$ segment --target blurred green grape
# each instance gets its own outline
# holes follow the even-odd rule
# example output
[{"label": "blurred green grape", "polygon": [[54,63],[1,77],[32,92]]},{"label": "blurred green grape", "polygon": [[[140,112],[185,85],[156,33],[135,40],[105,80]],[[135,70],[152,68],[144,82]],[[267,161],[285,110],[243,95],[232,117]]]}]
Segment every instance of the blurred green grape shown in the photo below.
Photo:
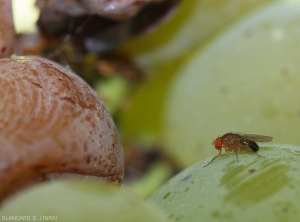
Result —
[{"label": "blurred green grape", "polygon": [[57,220],[66,222],[70,221],[74,222],[90,221],[105,221],[109,222],[116,221],[122,221],[127,222],[140,221],[155,222],[166,221],[164,214],[157,208],[142,200],[127,189],[118,187],[111,185],[93,181],[57,181],[38,185],[18,194],[3,205],[0,211],[0,219],[12,216],[25,216],[29,217],[30,221],[38,220],[42,220],[44,216],[54,216]]},{"label": "blurred green grape", "polygon": [[123,47],[124,50],[133,56],[140,65],[147,66],[155,64],[161,64],[167,62],[174,62],[174,60],[182,57],[189,52],[196,46],[204,42],[213,35],[218,32],[231,23],[253,10],[269,2],[274,2],[274,0],[254,0],[250,1],[246,0],[224,0],[220,1],[212,0],[190,0],[188,1],[182,1],[173,17],[158,27],[151,33],[127,42]]},{"label": "blurred green grape", "polygon": [[201,46],[205,46],[208,41],[227,27],[255,9],[269,2],[273,2],[275,0],[224,0],[220,1],[204,0],[191,0],[187,1],[182,1],[178,9],[171,18],[161,25],[155,30],[149,34],[135,38],[123,45],[121,49],[133,58],[138,65],[145,70],[148,75],[148,79],[134,92],[130,105],[127,110],[120,114],[120,120],[122,127],[125,140],[135,138],[149,142],[162,139],[164,120],[163,112],[166,101],[166,95],[169,89],[170,82],[174,77],[178,68],[187,60],[196,47]]},{"label": "blurred green grape", "polygon": [[220,157],[204,168],[203,166],[209,162],[212,157],[206,159],[186,169],[171,179],[155,193],[150,197],[149,202],[160,207],[167,212],[170,221],[179,221],[194,222],[203,221],[207,222],[214,221],[231,221],[229,222],[252,221],[277,222],[282,221],[300,221],[300,204],[299,200],[300,190],[300,147],[284,145],[274,145],[267,147],[262,147],[258,153],[264,157],[259,156],[252,153],[240,153],[238,163],[234,153],[228,157]]},{"label": "blurred green grape", "polygon": [[211,144],[213,139],[228,132],[251,133],[272,136],[276,142],[283,143],[300,144],[299,130],[300,120],[300,101],[299,97],[300,91],[300,65],[299,61],[300,55],[299,29],[300,19],[300,3],[273,3],[254,12],[234,25],[215,39],[205,48],[199,48],[189,62],[178,72],[169,92],[169,97],[165,112],[165,135],[167,151],[171,155],[184,166],[188,166],[216,152]]},{"label": "blurred green grape", "polygon": [[100,81],[96,82],[94,88],[98,94],[100,98],[104,101],[107,109],[112,116],[119,110],[121,105],[124,98],[128,93],[130,89],[128,82],[126,82],[126,80],[119,76],[114,76],[107,79]]}]

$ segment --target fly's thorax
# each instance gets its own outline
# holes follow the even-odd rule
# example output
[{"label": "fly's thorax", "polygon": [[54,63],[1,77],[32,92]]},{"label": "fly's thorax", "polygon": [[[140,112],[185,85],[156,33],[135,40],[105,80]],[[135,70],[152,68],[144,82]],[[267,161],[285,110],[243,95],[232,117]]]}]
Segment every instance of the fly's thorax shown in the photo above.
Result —
[{"label": "fly's thorax", "polygon": [[238,134],[228,133],[226,134],[224,134],[221,138],[222,143],[224,147],[233,148],[231,147],[239,146],[240,140],[239,136]]}]

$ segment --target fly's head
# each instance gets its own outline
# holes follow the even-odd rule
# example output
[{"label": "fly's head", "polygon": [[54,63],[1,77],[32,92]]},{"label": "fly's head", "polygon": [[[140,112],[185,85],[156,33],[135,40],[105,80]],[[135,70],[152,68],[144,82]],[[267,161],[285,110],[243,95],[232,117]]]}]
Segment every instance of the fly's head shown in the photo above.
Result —
[{"label": "fly's head", "polygon": [[213,141],[213,144],[216,149],[220,150],[222,147],[222,142],[221,137],[219,137]]}]

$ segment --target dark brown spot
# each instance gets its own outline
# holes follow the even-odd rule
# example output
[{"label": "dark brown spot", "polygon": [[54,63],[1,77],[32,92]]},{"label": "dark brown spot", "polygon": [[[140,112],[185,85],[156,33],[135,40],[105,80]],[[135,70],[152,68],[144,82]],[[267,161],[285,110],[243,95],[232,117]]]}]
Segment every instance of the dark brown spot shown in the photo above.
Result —
[{"label": "dark brown spot", "polygon": [[27,143],[27,145],[32,145],[33,143],[33,141],[32,140],[28,140]]},{"label": "dark brown spot", "polygon": [[77,159],[72,159],[74,160],[70,160],[70,165],[73,165],[71,164],[76,165],[82,164],[81,163],[81,161]]},{"label": "dark brown spot", "polygon": [[284,207],[282,210],[283,213],[288,213],[289,209],[288,207]]},{"label": "dark brown spot", "polygon": [[109,129],[111,129],[111,125],[108,121],[107,124],[107,125]]},{"label": "dark brown spot", "polygon": [[287,68],[283,68],[281,71],[281,75],[284,77],[289,75],[290,73],[288,69]]},{"label": "dark brown spot", "polygon": [[86,163],[89,164],[91,160],[91,156],[89,154],[86,159]]},{"label": "dark brown spot", "polygon": [[110,153],[108,156],[109,161],[110,159],[111,165],[112,167],[116,165],[117,161],[117,158],[115,154],[114,153]]},{"label": "dark brown spot", "polygon": [[253,173],[257,171],[256,170],[252,168],[253,169],[249,169],[249,173]]},{"label": "dark brown spot", "polygon": [[77,142],[72,142],[71,147],[72,152],[73,151],[77,151],[78,147],[76,143]]},{"label": "dark brown spot", "polygon": [[230,91],[228,87],[226,86],[222,86],[220,89],[220,93],[223,95],[225,95],[229,94]]},{"label": "dark brown spot", "polygon": [[80,172],[80,170],[78,168],[74,167],[72,169],[73,172]]},{"label": "dark brown spot", "polygon": [[32,169],[35,171],[42,172],[43,171],[48,167],[45,165],[39,164],[41,165],[34,166]]},{"label": "dark brown spot", "polygon": [[1,49],[1,51],[3,54],[6,50],[6,47],[4,45]]}]

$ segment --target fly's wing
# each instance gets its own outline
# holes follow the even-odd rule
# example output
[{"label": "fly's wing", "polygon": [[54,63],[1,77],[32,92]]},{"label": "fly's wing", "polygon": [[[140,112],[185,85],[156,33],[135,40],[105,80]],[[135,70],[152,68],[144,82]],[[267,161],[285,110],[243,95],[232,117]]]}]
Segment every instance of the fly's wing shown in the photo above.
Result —
[{"label": "fly's wing", "polygon": [[239,134],[243,139],[247,140],[251,140],[257,142],[268,142],[272,141],[273,137],[269,136],[258,135],[252,134]]}]

